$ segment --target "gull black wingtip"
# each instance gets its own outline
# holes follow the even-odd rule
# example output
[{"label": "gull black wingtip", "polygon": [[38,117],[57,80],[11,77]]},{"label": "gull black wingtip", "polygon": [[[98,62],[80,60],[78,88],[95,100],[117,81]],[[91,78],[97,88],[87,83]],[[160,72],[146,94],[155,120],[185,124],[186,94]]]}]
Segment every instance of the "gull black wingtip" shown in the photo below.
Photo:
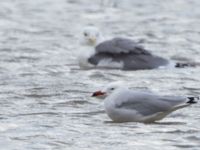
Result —
[{"label": "gull black wingtip", "polygon": [[189,63],[191,62],[185,63],[178,62],[175,64],[175,68],[182,68],[193,67],[197,67],[198,64],[196,63]]},{"label": "gull black wingtip", "polygon": [[200,98],[198,97],[187,97],[188,101],[186,102],[189,104],[193,104],[197,103],[198,100],[199,102]]}]

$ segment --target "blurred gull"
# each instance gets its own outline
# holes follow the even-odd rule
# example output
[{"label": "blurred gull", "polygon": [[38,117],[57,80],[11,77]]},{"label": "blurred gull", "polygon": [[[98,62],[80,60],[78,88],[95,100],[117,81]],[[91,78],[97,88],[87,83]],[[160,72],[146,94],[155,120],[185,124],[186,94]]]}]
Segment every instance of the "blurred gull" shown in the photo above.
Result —
[{"label": "blurred gull", "polygon": [[152,54],[137,43],[132,40],[124,38],[114,38],[110,40],[104,40],[104,39],[100,32],[98,28],[94,27],[86,27],[83,32],[81,43],[83,47],[81,53],[80,53],[78,58],[79,66],[84,69],[99,68],[117,69],[128,70],[150,69],[170,67],[184,67],[189,65],[187,64],[175,63],[166,59]]},{"label": "blurred gull", "polygon": [[157,121],[162,119],[172,112],[177,110],[191,105],[192,104],[196,103],[196,100],[200,99],[197,97],[193,97],[171,96],[164,96],[158,95],[148,91],[134,91],[124,86],[123,86],[121,82],[115,82],[110,84],[101,90],[93,93],[93,97],[101,98],[105,98],[104,102],[105,110],[109,117],[115,122],[140,122],[149,123]]},{"label": "blurred gull", "polygon": [[116,8],[117,8],[120,2],[120,0],[100,0],[100,5],[104,7],[106,6],[110,6]]}]

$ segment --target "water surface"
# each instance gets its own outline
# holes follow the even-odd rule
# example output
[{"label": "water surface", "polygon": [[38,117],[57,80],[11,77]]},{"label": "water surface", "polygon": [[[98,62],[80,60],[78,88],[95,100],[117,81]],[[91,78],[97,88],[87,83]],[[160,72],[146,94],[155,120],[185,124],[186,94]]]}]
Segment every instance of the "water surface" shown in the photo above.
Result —
[{"label": "water surface", "polygon": [[108,36],[122,36],[142,41],[142,45],[154,53],[165,58],[192,61],[199,61],[200,47],[200,21],[199,0],[176,0],[172,1],[150,0],[141,1],[133,0],[127,0],[109,3],[98,0],[93,1],[85,0],[0,0],[0,7],[0,122],[0,148],[8,150],[35,150],[54,149],[58,150],[65,149],[91,149],[95,150],[104,149],[113,149],[126,150],[130,149],[147,150],[157,150],[161,149],[173,150],[190,148],[194,150],[200,147],[200,124],[199,104],[177,111],[159,123],[155,124],[127,123],[112,123],[103,110],[103,105],[102,101],[91,98],[91,92],[112,81],[119,80],[127,81],[132,88],[147,89],[164,94],[183,95],[200,95],[200,68],[171,69],[140,71],[98,70],[80,70],[76,61],[77,53],[82,49],[78,42],[83,26],[94,25],[100,27],[103,33]]}]

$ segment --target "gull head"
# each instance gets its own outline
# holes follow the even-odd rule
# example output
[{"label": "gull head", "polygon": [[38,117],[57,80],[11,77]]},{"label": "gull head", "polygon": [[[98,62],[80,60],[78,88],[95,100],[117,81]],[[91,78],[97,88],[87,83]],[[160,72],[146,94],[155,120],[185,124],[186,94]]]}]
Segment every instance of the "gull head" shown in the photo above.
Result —
[{"label": "gull head", "polygon": [[103,90],[99,90],[93,93],[92,96],[93,97],[99,98],[102,99],[106,98],[108,96],[118,89],[122,88],[126,88],[124,87],[124,83],[120,81],[115,81],[117,82],[113,82],[109,84],[103,88],[101,89]]},{"label": "gull head", "polygon": [[98,28],[91,26],[87,26],[89,27],[85,27],[82,33],[82,39],[81,43],[84,45],[91,46],[96,46],[100,41],[102,37],[100,32]]}]

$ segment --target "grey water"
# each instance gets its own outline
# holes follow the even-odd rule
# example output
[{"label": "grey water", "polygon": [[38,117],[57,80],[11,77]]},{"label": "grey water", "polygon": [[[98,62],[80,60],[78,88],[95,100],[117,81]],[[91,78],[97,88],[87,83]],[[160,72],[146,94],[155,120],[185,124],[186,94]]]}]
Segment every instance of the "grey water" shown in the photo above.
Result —
[{"label": "grey water", "polygon": [[0,150],[35,150],[90,149],[94,150],[111,149],[126,150],[130,149],[145,150],[166,150],[190,149],[195,150],[200,149],[200,123],[199,104],[177,111],[158,123],[153,124],[131,123],[112,123],[103,110],[103,101],[91,98],[91,93],[112,81],[125,81],[132,89],[146,89],[163,94],[182,95],[200,95],[200,81],[199,77],[200,67],[177,69],[166,69],[131,71],[109,70],[80,70],[77,61],[77,54],[82,48],[79,42],[83,26],[92,25],[99,27],[105,35],[110,37],[121,36],[140,41],[145,48],[158,55],[176,61],[194,61],[199,62],[200,54],[200,0],[175,0],[171,1],[153,0],[145,0],[141,1],[135,0],[114,1],[103,0],[0,0],[0,7]]}]

